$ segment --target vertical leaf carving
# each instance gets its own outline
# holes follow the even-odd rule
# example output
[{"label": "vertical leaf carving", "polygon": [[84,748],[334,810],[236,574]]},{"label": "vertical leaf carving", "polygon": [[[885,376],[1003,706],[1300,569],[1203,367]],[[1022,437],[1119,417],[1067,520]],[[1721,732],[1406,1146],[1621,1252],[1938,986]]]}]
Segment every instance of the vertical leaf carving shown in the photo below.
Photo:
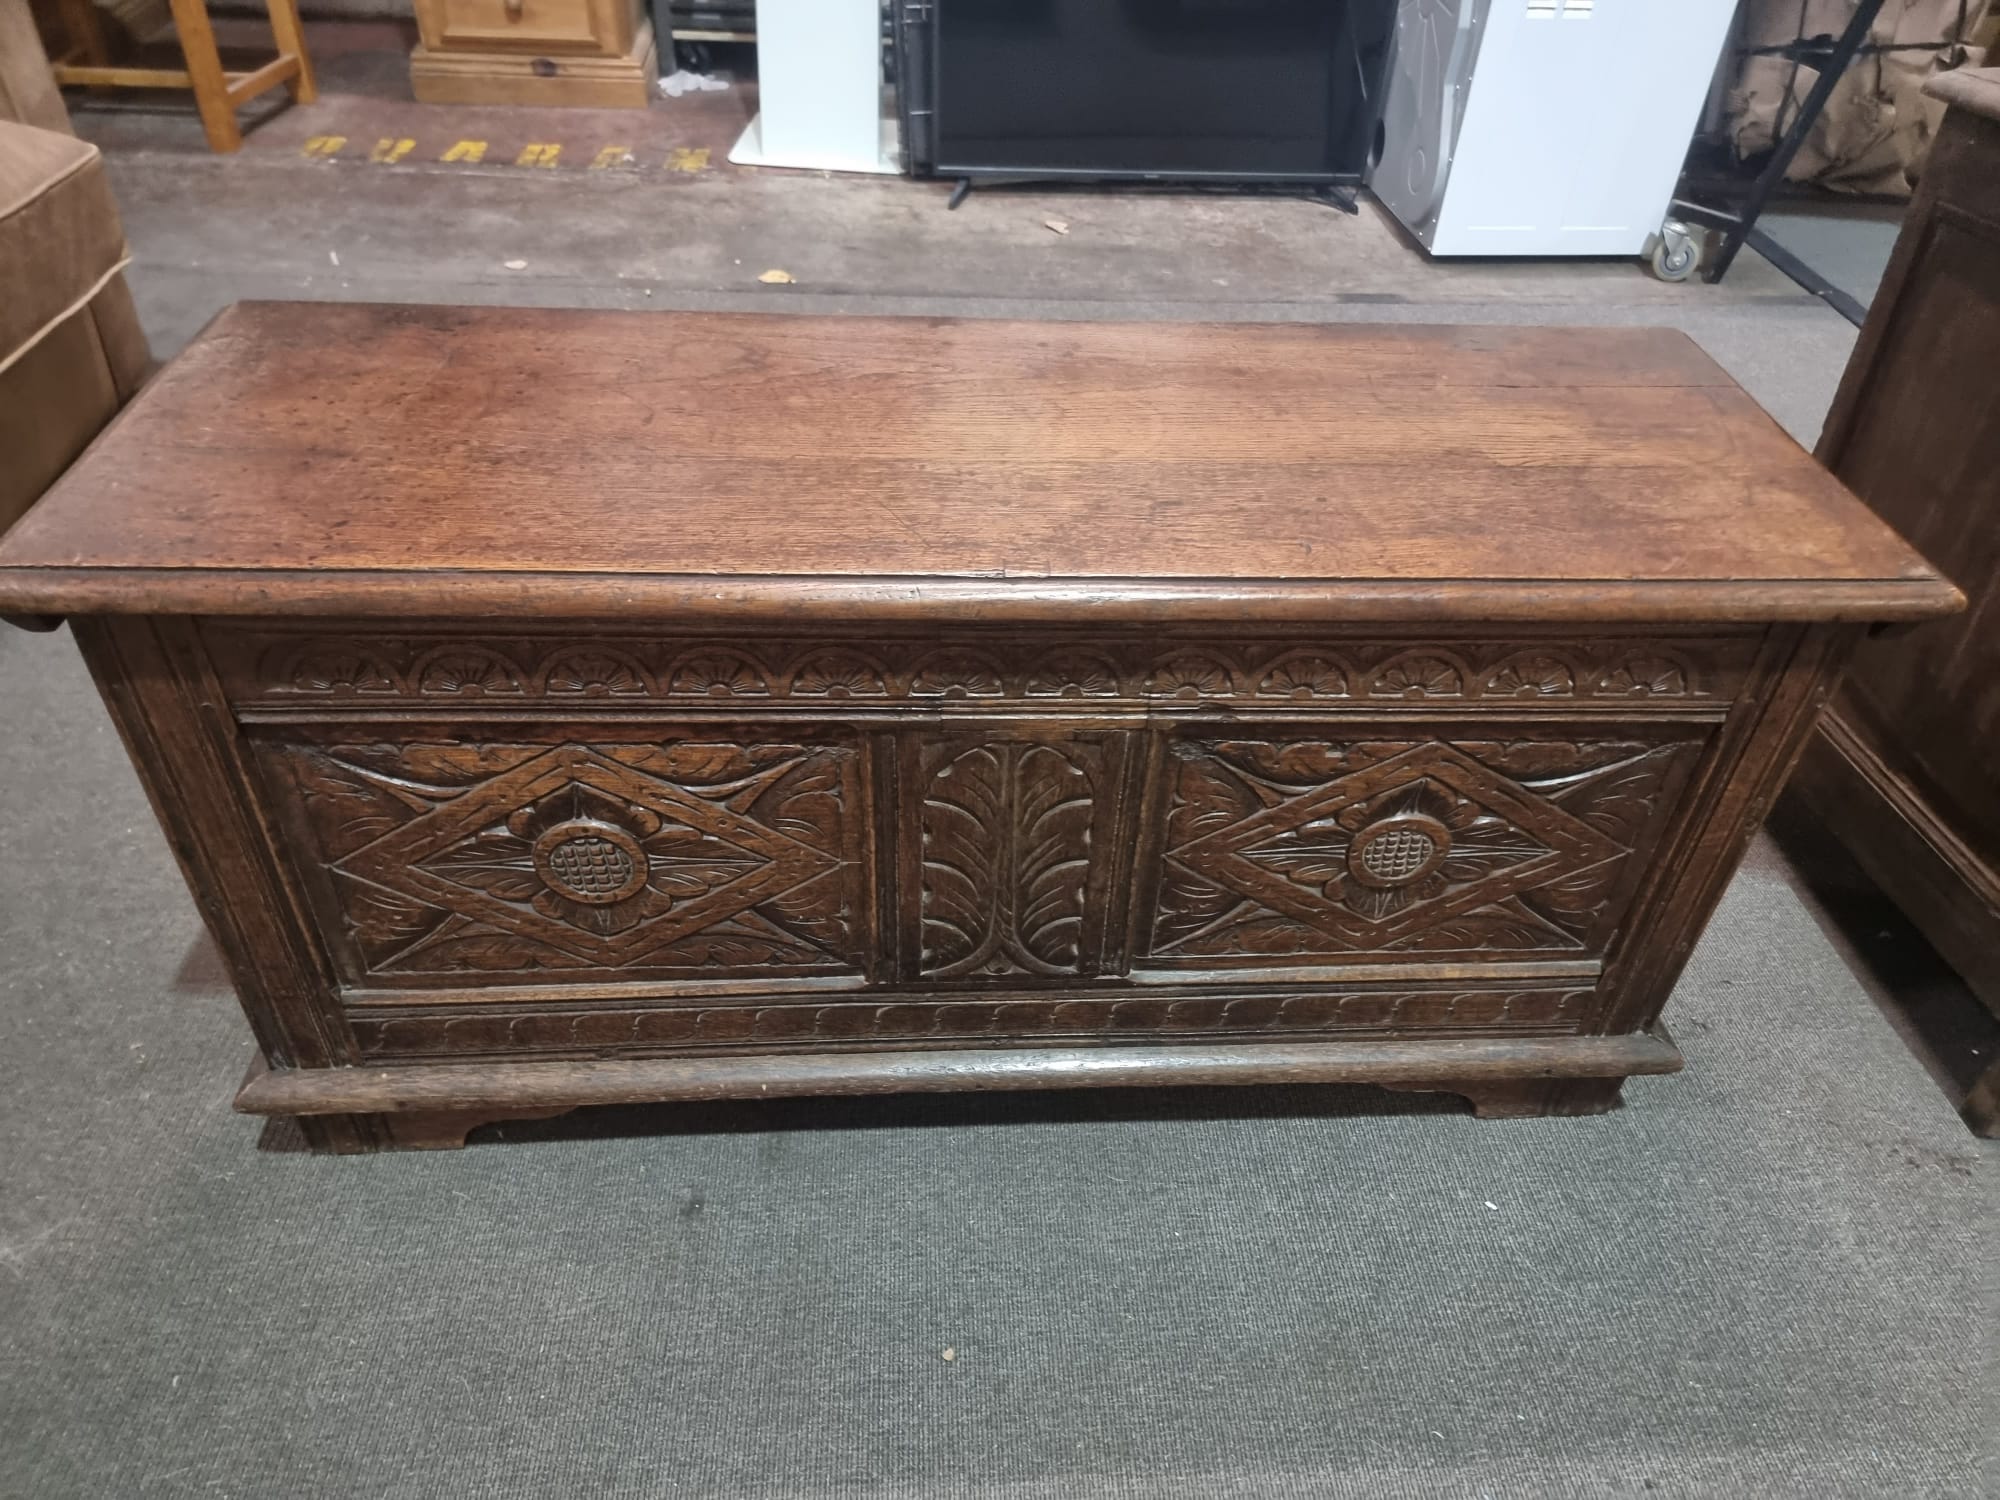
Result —
[{"label": "vertical leaf carving", "polygon": [[1104,747],[1088,740],[1052,744],[994,741],[968,746],[957,743],[927,745],[922,808],[921,970],[932,978],[1008,975],[1062,976],[1088,971],[1083,933]]}]

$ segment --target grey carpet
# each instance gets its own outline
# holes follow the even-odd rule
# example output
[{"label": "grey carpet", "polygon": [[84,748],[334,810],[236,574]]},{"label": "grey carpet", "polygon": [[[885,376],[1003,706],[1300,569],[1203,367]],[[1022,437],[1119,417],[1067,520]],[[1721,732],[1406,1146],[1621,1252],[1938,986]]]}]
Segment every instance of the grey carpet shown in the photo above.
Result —
[{"label": "grey carpet", "polygon": [[1850,294],[1865,306],[1872,302],[1891,256],[1903,219],[1903,205],[1795,199],[1762,216],[1759,224],[1780,246],[1797,256],[1826,280]]},{"label": "grey carpet", "polygon": [[0,1141],[0,1496],[1229,1496],[1974,1495],[1995,1165],[1873,1007],[1767,845],[1737,882],[1671,1008],[1690,1071],[1631,1084],[1628,1109],[1597,1120],[1489,1123],[1368,1090],[1258,1090],[900,1100],[607,1112],[454,1153],[331,1159],[256,1148],[257,1126],[226,1107],[249,1051],[244,1031],[150,814],[66,638],[0,634]]}]

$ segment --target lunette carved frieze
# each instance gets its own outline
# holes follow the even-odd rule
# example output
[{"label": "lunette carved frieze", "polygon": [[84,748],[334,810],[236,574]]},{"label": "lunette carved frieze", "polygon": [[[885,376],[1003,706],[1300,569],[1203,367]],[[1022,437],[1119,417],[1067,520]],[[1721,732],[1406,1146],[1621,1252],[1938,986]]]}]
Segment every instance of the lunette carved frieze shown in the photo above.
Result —
[{"label": "lunette carved frieze", "polygon": [[367,633],[314,635],[224,629],[213,633],[233,699],[250,706],[439,704],[597,706],[649,704],[772,706],[1155,704],[1245,703],[1281,709],[1363,703],[1433,705],[1699,702],[1733,697],[1748,666],[1751,644],[1745,640],[1645,639],[1552,642],[1183,640],[1103,634],[1084,638],[993,636],[793,641],[758,638],[723,640],[631,636],[600,640],[503,636],[451,638]]}]

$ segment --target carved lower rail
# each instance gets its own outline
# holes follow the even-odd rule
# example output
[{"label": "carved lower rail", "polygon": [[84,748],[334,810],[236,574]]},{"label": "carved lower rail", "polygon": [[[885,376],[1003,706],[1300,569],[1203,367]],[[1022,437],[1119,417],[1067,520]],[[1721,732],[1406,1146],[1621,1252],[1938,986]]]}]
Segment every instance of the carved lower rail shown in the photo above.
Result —
[{"label": "carved lower rail", "polygon": [[[551,1114],[590,1105],[887,1093],[1262,1084],[1362,1083],[1404,1090],[1462,1093],[1482,1115],[1573,1113],[1611,1107],[1623,1077],[1677,1072],[1684,1061],[1664,1029],[1620,1036],[1274,1043],[852,1052],[747,1056],[274,1070],[255,1064],[235,1099],[235,1109],[250,1114],[383,1117],[383,1126],[364,1130],[349,1149],[383,1145],[453,1145],[480,1122]],[[398,1130],[397,1118],[410,1117],[411,1128]]]}]

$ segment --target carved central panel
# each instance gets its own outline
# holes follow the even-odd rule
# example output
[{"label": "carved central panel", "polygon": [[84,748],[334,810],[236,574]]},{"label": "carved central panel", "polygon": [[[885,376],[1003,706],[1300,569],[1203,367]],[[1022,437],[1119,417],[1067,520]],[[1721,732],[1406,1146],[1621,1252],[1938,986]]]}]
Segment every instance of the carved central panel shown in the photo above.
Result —
[{"label": "carved central panel", "polygon": [[358,975],[395,979],[567,969],[698,971],[711,974],[857,971],[869,940],[858,915],[854,748],[845,745],[688,743],[659,744],[356,744],[267,746],[266,757],[293,792],[331,886],[333,935],[344,937]]},{"label": "carved central panel", "polygon": [[1247,740],[1181,741],[1174,746],[1167,851],[1151,949],[1155,962],[1449,952],[1582,954],[1600,950],[1629,860],[1657,835],[1697,743],[1405,740],[1348,742]]},{"label": "carved central panel", "polygon": [[919,894],[920,974],[932,979],[1014,976],[1066,976],[1094,972],[1102,914],[1095,872],[1106,851],[1102,822],[1110,801],[1107,775],[1114,758],[1104,738],[1078,738],[1047,742],[1002,739],[925,741],[921,746],[921,877]]}]

